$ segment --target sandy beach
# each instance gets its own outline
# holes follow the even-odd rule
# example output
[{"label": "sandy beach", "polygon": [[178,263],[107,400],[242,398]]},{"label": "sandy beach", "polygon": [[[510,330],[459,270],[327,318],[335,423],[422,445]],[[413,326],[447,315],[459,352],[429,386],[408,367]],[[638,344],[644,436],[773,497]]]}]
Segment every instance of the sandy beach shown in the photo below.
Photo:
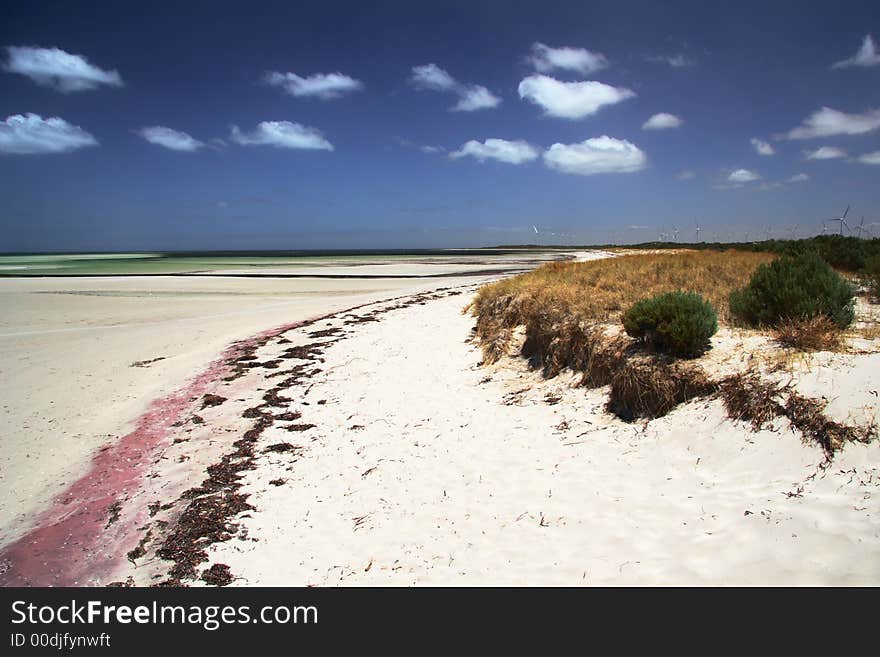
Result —
[{"label": "sandy beach", "polygon": [[[156,311],[144,309],[144,300],[123,295],[112,314],[84,313],[59,325],[45,325],[36,311],[3,339],[5,363],[17,353],[36,371],[11,386],[4,412],[31,433],[26,451],[14,435],[5,446],[4,488],[9,492],[4,510],[4,584],[341,585],[851,585],[880,583],[880,444],[849,444],[829,462],[820,446],[805,443],[785,418],[758,432],[726,416],[720,399],[696,399],[655,420],[627,423],[606,411],[606,392],[580,388],[570,373],[546,381],[520,357],[485,366],[473,336],[474,318],[462,312],[484,277],[371,281],[260,281],[186,279],[187,298],[161,297],[169,319],[156,326]],[[841,422],[871,423],[878,409],[876,375],[880,360],[875,339],[849,354],[810,354],[791,370],[799,392],[828,399],[828,415]],[[707,366],[719,372],[736,371],[754,354],[773,351],[767,337],[723,328],[714,339]],[[95,282],[27,281],[37,292],[58,285],[59,305]],[[111,289],[130,295],[143,281],[107,280],[102,295],[86,297],[99,307]],[[41,416],[13,416],[24,408],[42,393]],[[72,361],[82,365],[61,377],[47,374]],[[182,284],[177,280],[157,284],[178,293]],[[75,382],[82,395],[63,394]],[[165,358],[133,368],[132,362]]]},{"label": "sandy beach", "polygon": [[441,259],[437,263],[372,261],[354,266],[299,267],[296,271],[302,278],[279,278],[277,268],[258,271],[267,277],[245,279],[220,269],[209,276],[130,276],[34,278],[7,278],[0,280],[0,297],[4,310],[0,323],[0,419],[0,450],[4,454],[0,463],[0,549],[34,526],[36,515],[86,471],[96,451],[131,431],[152,400],[166,396],[209,366],[230,343],[272,328],[405,292],[415,292],[445,285],[450,276],[491,268],[514,271],[533,265],[521,258],[497,258],[488,265],[480,259],[461,259],[457,264]]}]

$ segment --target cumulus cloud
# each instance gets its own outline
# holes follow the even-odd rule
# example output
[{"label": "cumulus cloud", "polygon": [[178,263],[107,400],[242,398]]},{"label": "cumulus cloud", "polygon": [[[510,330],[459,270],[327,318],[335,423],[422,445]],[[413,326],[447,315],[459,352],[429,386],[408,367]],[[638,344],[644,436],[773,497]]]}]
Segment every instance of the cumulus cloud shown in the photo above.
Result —
[{"label": "cumulus cloud", "polygon": [[618,103],[637,95],[632,91],[625,88],[614,87],[597,81],[563,82],[545,75],[533,75],[521,80],[518,89],[520,97],[542,107],[546,115],[559,118],[578,119],[594,114],[604,106]]},{"label": "cumulus cloud", "polygon": [[253,131],[246,133],[241,131],[238,127],[233,125],[231,131],[231,140],[241,145],[268,145],[279,148],[302,149],[333,150],[332,144],[324,138],[319,130],[288,121],[265,121],[259,123]]},{"label": "cumulus cloud", "polygon": [[303,77],[291,72],[284,73],[276,72],[269,72],[264,79],[268,85],[279,87],[292,96],[301,97],[316,97],[324,100],[337,98],[343,95],[363,88],[363,83],[347,75],[338,72],[325,74],[320,73],[307,77]]},{"label": "cumulus cloud", "polygon": [[570,70],[584,74],[589,74],[607,67],[609,62],[603,54],[580,48],[563,47],[553,48],[537,41],[532,47],[528,60],[537,71],[545,73],[558,69]]},{"label": "cumulus cloud", "polygon": [[454,111],[474,111],[493,108],[501,104],[501,99],[493,94],[485,87],[481,85],[460,83],[446,71],[434,63],[412,67],[412,75],[410,80],[416,88],[456,94],[460,100],[450,109]]},{"label": "cumulus cloud", "polygon": [[752,171],[744,169],[739,169],[730,173],[727,179],[729,182],[736,183],[744,183],[751,182],[761,179],[760,175]]},{"label": "cumulus cloud", "polygon": [[875,165],[880,165],[880,151],[876,151],[864,154],[858,157],[857,161],[864,164]]},{"label": "cumulus cloud", "polygon": [[451,108],[454,111],[473,111],[493,108],[500,104],[501,99],[495,96],[485,87],[478,85],[471,85],[464,88],[459,92],[460,94],[459,102]]},{"label": "cumulus cloud", "polygon": [[693,171],[689,170],[684,170],[675,175],[675,179],[679,181],[685,181],[694,179],[696,175]]},{"label": "cumulus cloud", "polygon": [[511,141],[491,138],[482,143],[476,140],[467,141],[459,150],[450,153],[450,157],[454,159],[471,156],[482,162],[488,159],[492,159],[511,164],[517,165],[534,160],[539,156],[539,151],[530,144],[522,140]]},{"label": "cumulus cloud", "polygon": [[854,135],[867,133],[880,128],[880,109],[870,109],[861,114],[855,113],[850,114],[827,107],[823,107],[805,119],[801,125],[789,131],[783,136],[789,139],[806,139],[839,135]]},{"label": "cumulus cloud", "polygon": [[629,141],[617,139],[604,135],[600,137],[588,139],[580,143],[568,144],[555,143],[543,154],[544,163],[550,168],[566,173],[585,175],[605,173],[630,173],[644,169],[648,161],[645,153]]},{"label": "cumulus cloud", "polygon": [[683,120],[679,117],[675,115],[667,113],[657,113],[650,117],[642,126],[642,130],[659,130],[677,128],[683,124]]},{"label": "cumulus cloud", "polygon": [[202,142],[195,139],[187,133],[160,126],[154,126],[150,127],[144,127],[136,132],[148,142],[176,151],[192,152],[204,146]]},{"label": "cumulus cloud", "polygon": [[124,84],[117,70],[106,71],[89,63],[84,56],[72,54],[57,48],[47,48],[19,46],[7,47],[8,59],[4,66],[6,71],[26,76],[39,85],[49,87],[65,93],[94,89],[101,85],[120,87]]},{"label": "cumulus cloud", "polygon": [[855,55],[847,59],[835,63],[832,68],[836,69],[854,67],[871,67],[880,65],[880,54],[878,54],[875,43],[871,35],[866,35],[863,40],[861,47]]},{"label": "cumulus cloud", "polygon": [[772,145],[765,141],[757,138],[752,138],[750,141],[751,145],[753,146],[757,153],[763,156],[771,156],[775,154],[775,150]]},{"label": "cumulus cloud", "polygon": [[0,124],[0,152],[17,154],[62,153],[85,147],[98,145],[97,140],[89,133],[57,117],[43,119],[40,115],[29,113],[25,115],[12,115]]},{"label": "cumulus cloud", "polygon": [[438,91],[454,91],[459,84],[449,73],[434,63],[413,67],[411,80],[416,87]]},{"label": "cumulus cloud", "polygon": [[824,146],[812,151],[805,152],[806,158],[809,160],[821,160],[836,159],[846,157],[846,152],[840,148],[832,146]]},{"label": "cumulus cloud", "polygon": [[789,178],[786,182],[791,183],[795,183],[806,182],[811,178],[807,174],[803,173],[799,173]]}]

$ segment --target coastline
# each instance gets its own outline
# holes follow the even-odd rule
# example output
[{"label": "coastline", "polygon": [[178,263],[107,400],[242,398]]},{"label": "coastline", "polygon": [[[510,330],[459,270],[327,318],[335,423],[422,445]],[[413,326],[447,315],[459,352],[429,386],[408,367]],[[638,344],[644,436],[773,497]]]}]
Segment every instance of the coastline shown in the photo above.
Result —
[{"label": "coastline", "polygon": [[[848,445],[828,467],[820,447],[803,443],[784,419],[757,433],[726,417],[719,399],[696,399],[651,422],[627,423],[606,412],[604,391],[579,388],[567,373],[546,381],[520,358],[486,367],[472,338],[473,319],[461,312],[481,280],[465,277],[410,289],[338,299],[339,307],[235,341],[185,386],[154,401],[123,439],[98,454],[88,471],[38,519],[38,527],[4,549],[0,583],[7,585],[351,585],[842,584],[880,583],[879,444]],[[880,363],[880,353],[844,355],[818,354],[808,359],[801,384],[817,396],[834,390],[828,412],[842,420],[855,409],[868,420],[878,408],[869,377]],[[717,337],[710,361],[721,370],[764,345],[765,339],[724,329]],[[581,252],[579,259],[606,255]]]}]

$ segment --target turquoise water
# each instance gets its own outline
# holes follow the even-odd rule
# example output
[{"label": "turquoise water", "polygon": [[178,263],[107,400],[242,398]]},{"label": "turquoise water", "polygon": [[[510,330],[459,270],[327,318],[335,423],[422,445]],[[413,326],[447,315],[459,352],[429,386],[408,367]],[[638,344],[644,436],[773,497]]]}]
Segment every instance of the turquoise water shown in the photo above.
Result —
[{"label": "turquoise water", "polygon": [[517,254],[526,256],[526,252],[503,249],[458,249],[454,250],[396,251],[324,251],[302,252],[210,253],[127,253],[103,254],[38,254],[0,255],[0,276],[21,276],[134,275],[182,274],[225,270],[237,270],[309,267],[354,265],[375,262],[404,262],[490,260],[494,257]]}]

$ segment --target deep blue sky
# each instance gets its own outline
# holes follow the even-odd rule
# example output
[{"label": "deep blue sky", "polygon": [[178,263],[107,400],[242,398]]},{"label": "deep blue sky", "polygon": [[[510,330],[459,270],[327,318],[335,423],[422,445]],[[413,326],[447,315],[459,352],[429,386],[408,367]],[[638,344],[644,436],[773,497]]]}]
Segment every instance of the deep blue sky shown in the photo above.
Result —
[{"label": "deep blue sky", "polygon": [[[0,11],[0,47],[33,46],[65,50],[106,71],[117,70],[125,85],[63,93],[17,73],[0,71],[0,120],[16,114],[58,117],[92,135],[99,145],[61,153],[0,153],[0,250],[127,250],[480,246],[500,243],[642,241],[678,226],[689,239],[699,219],[709,239],[788,233],[795,223],[812,232],[850,203],[855,221],[880,222],[880,165],[858,162],[858,157],[880,150],[880,130],[796,140],[776,139],[825,106],[853,115],[880,109],[880,66],[831,67],[855,55],[867,34],[880,38],[880,5],[876,2],[614,2],[350,2],[153,3],[7,2]],[[565,82],[592,80],[632,90],[637,95],[578,120],[551,117],[517,94],[519,82],[536,71],[526,59],[534,42],[603,53],[609,66],[588,74],[559,69],[544,73]],[[539,158],[520,164],[448,155],[470,140],[524,140],[538,150],[604,136],[631,142],[646,155],[646,165],[639,172],[580,175],[553,170]],[[235,144],[230,138],[231,124],[249,133],[262,121],[291,121],[319,130],[335,150],[309,150]],[[464,84],[481,84],[503,101],[497,107],[470,112],[450,111],[456,95],[417,88],[410,80],[413,66],[435,63]],[[364,88],[334,99],[295,97],[261,81],[269,70],[306,76],[337,71],[360,81]],[[208,144],[194,152],[178,152],[145,141],[136,131],[148,126],[166,126]],[[679,116],[684,124],[669,130],[643,130],[642,123],[659,111]],[[805,153],[826,145],[845,150],[847,157],[807,161]],[[741,168],[761,177],[736,187],[727,179]],[[749,142],[754,137],[770,142],[776,155],[760,156]],[[690,65],[676,68],[660,58],[682,56]],[[422,153],[421,146],[442,147],[446,152]],[[801,172],[807,182],[783,183]]]}]

